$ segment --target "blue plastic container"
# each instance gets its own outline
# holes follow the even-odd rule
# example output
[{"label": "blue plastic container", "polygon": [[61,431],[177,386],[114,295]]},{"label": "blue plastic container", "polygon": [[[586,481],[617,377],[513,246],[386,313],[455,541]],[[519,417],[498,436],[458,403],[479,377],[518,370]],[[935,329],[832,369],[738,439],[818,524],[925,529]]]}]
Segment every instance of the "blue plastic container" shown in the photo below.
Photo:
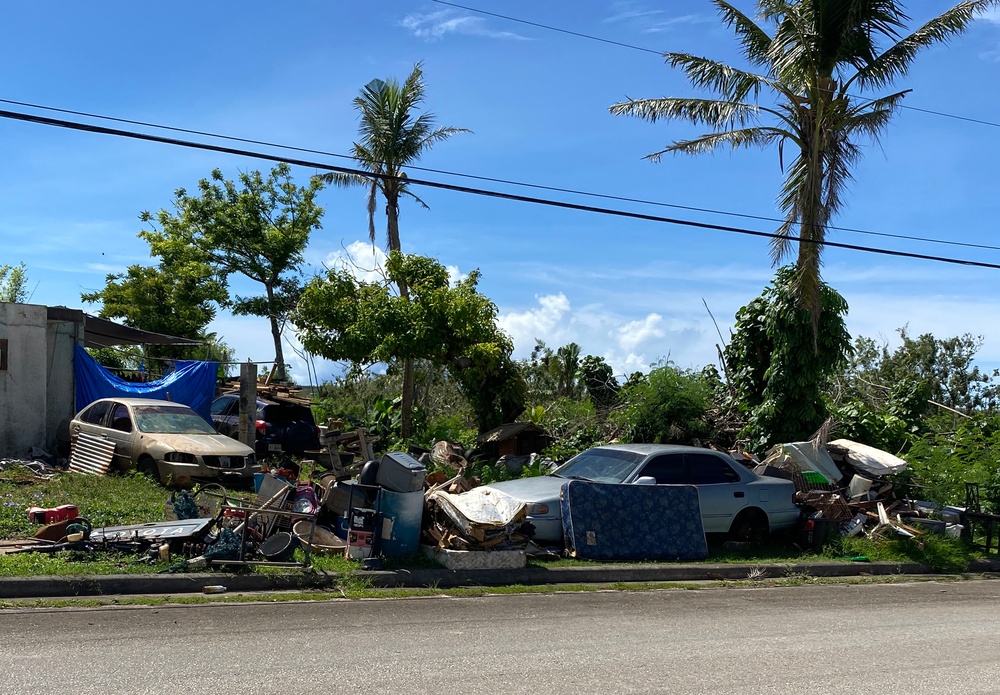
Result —
[{"label": "blue plastic container", "polygon": [[424,503],[424,495],[422,490],[404,493],[394,492],[383,488],[379,494],[379,510],[382,520],[381,528],[376,528],[377,542],[377,550],[387,557],[411,555],[419,552],[419,542]]}]

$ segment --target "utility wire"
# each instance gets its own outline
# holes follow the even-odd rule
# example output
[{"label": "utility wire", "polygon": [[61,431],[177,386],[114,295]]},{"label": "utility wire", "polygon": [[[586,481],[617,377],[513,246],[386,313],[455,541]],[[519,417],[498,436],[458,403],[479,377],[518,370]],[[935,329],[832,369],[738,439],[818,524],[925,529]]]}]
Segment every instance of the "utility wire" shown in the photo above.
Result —
[{"label": "utility wire", "polygon": [[[593,35],[572,31],[549,25],[534,22],[515,17],[495,13],[443,0],[430,0],[431,2],[509,21],[523,24],[573,36],[626,48],[642,52],[663,56],[665,52],[632,44],[607,39]],[[900,104],[900,108],[992,127],[1000,127],[1000,123],[946,113],[938,111]]]},{"label": "utility wire", "polygon": [[[691,206],[584,191],[580,190],[442,170],[413,165],[406,168],[412,170],[558,193],[563,193],[614,201],[641,204],[745,219],[783,223],[780,218]],[[209,137],[216,139],[258,145],[286,150],[353,160],[351,156],[337,153],[215,133],[147,122],[0,98],[0,102],[40,110],[79,116],[182,133]],[[989,245],[883,232],[853,228],[828,225],[822,229],[942,245],[996,251],[1000,251],[1000,247]]]},{"label": "utility wire", "polygon": [[[109,135],[253,158],[372,178],[397,181],[451,191],[592,213],[712,230],[770,239],[789,239],[784,236],[774,233],[612,209],[474,188],[446,183],[385,174],[256,152],[207,143],[201,143],[53,118],[4,110],[0,110],[0,118],[4,118],[86,132]],[[791,239],[800,243],[811,243],[831,247],[897,257],[918,259],[974,267],[1000,269],[1000,264],[899,251],[830,241],[821,242],[810,239]]]},{"label": "utility wire", "polygon": [[636,50],[651,53],[662,56],[664,52],[590,35],[535,22],[465,6],[443,0],[430,0],[436,3],[506,20],[578,37]]}]

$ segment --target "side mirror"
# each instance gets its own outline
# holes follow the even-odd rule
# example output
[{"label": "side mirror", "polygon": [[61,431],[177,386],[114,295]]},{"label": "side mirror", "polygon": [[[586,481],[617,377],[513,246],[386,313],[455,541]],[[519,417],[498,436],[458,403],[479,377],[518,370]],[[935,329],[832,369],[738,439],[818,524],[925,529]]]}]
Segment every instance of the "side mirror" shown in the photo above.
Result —
[{"label": "side mirror", "polygon": [[635,480],[633,484],[640,485],[656,485],[657,483],[656,479],[651,476],[642,476]]}]

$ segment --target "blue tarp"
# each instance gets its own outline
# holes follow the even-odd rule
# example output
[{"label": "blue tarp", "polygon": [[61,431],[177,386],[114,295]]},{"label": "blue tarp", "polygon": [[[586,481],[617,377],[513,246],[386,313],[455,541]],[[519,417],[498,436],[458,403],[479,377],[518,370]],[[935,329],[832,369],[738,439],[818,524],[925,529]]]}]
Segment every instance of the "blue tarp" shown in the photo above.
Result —
[{"label": "blue tarp", "polygon": [[188,405],[211,423],[210,407],[214,396],[218,367],[216,362],[176,361],[174,370],[160,380],[141,383],[128,382],[113,374],[96,362],[80,345],[75,345],[74,361],[76,410],[81,410],[94,401],[103,398],[122,397],[136,397],[167,400]]}]

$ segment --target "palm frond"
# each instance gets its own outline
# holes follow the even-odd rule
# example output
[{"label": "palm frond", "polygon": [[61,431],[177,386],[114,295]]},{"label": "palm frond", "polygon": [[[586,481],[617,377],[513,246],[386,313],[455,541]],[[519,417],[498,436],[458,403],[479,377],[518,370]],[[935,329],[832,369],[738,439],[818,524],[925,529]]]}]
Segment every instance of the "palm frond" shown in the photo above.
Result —
[{"label": "palm frond", "polygon": [[379,188],[379,179],[373,179],[370,184],[366,204],[366,209],[368,213],[369,233],[370,242],[374,245],[376,238],[375,223],[374,223],[377,204],[377,195]]},{"label": "palm frond", "polygon": [[796,221],[786,219],[776,231],[776,236],[771,238],[769,255],[773,266],[778,266],[791,252],[794,235],[793,229]]},{"label": "palm frond", "polygon": [[937,43],[947,42],[951,38],[963,32],[980,12],[998,5],[998,0],[966,0],[931,20],[908,36],[902,39],[881,54],[847,81],[847,86],[855,82],[861,90],[878,89],[888,86],[897,78],[906,74],[918,51]]},{"label": "palm frond", "polygon": [[612,105],[609,110],[614,115],[624,115],[633,116],[652,123],[662,119],[682,119],[698,125],[705,124],[717,128],[729,128],[735,126],[744,126],[755,119],[761,108],[753,104],[707,99],[666,97],[668,98],[632,100]]},{"label": "palm frond", "polygon": [[358,174],[339,172],[327,172],[327,173],[316,175],[315,178],[327,184],[332,184],[337,186],[346,188],[361,185],[368,185],[371,181],[371,177]]},{"label": "palm frond", "polygon": [[421,205],[425,209],[430,209],[428,205],[419,197],[407,188],[402,189],[399,193],[408,197],[412,199]]},{"label": "palm frond", "polygon": [[665,53],[667,63],[672,67],[680,67],[695,87],[713,91],[719,94],[724,101],[741,102],[751,95],[754,100],[758,99],[762,88],[767,87],[780,93],[784,92],[783,87],[767,77],[735,68],[719,61],[683,53]]},{"label": "palm frond", "polygon": [[715,4],[722,19],[727,26],[733,28],[739,41],[743,47],[745,57],[753,64],[759,66],[767,66],[767,56],[771,38],[766,32],[748,17],[724,0],[714,0]]},{"label": "palm frond", "polygon": [[661,159],[663,154],[670,153],[700,154],[714,151],[721,147],[728,146],[732,149],[755,146],[762,147],[766,146],[778,139],[795,138],[792,134],[782,129],[758,126],[707,134],[691,140],[678,141],[661,151],[645,156],[655,163]]}]

